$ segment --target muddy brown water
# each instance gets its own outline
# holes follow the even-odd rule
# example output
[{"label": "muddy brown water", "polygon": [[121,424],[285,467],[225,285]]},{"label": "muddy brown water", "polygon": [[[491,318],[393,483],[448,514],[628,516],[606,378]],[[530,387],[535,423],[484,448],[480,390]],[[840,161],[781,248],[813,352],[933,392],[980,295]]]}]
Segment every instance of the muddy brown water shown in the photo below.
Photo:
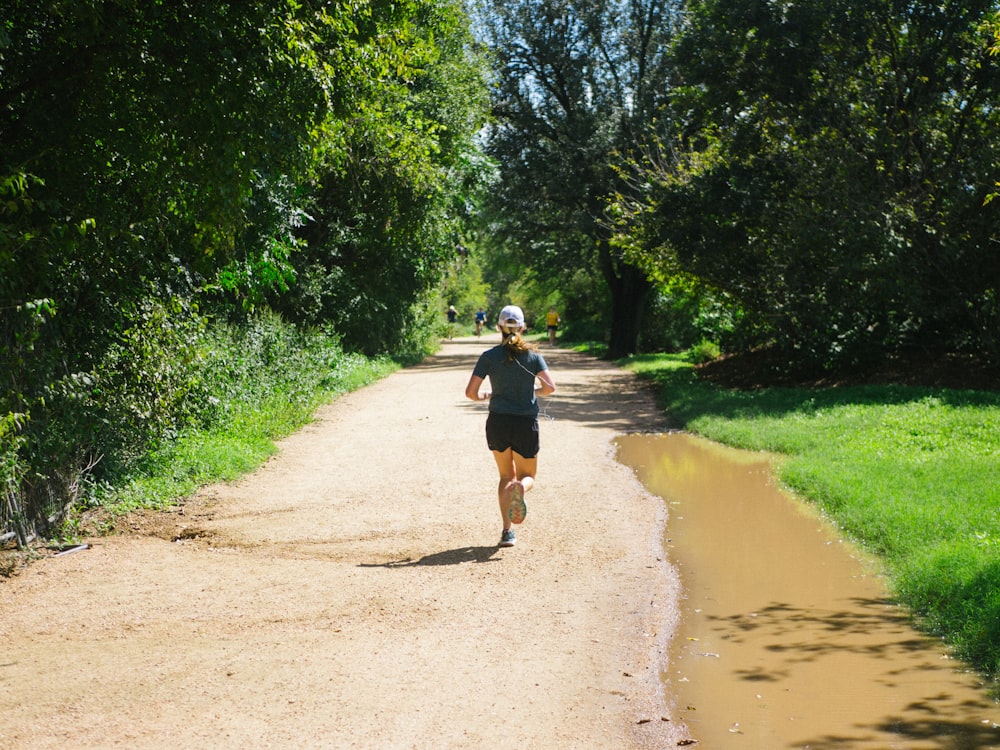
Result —
[{"label": "muddy brown water", "polygon": [[905,614],[891,603],[875,563],[840,538],[834,528],[811,507],[778,488],[768,457],[735,450],[681,432],[658,435],[628,435],[617,440],[618,460],[633,468],[646,487],[669,504],[665,543],[672,563],[678,567],[684,594],[681,619],[673,644],[664,686],[698,746],[707,750],[738,748],[760,750],[803,748],[827,750],[975,750],[1000,747],[1000,710],[979,678],[950,657],[941,643],[912,629]]}]

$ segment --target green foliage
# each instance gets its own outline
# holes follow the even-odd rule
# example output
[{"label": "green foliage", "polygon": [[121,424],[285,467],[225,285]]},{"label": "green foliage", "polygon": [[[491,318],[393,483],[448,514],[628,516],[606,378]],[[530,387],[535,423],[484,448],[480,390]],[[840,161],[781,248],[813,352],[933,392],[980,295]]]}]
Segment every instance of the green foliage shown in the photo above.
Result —
[{"label": "green foliage", "polygon": [[632,191],[619,200],[620,243],[632,259],[662,279],[684,272],[723,293],[744,318],[745,344],[778,343],[792,363],[816,369],[850,368],[911,345],[977,352],[994,361],[999,357],[995,218],[982,202],[996,181],[998,113],[993,105],[1000,86],[1000,67],[989,52],[993,2],[899,3],[847,1],[764,5],[749,1],[699,0],[688,5],[685,26],[674,47],[673,132],[661,131],[661,144],[633,162]]},{"label": "green foliage", "polygon": [[[678,277],[667,283],[657,285],[650,297],[643,320],[639,348],[641,352],[674,351],[689,349],[706,339],[716,341],[732,337],[736,322],[733,311],[714,294]],[[717,345],[715,356],[720,355]]]},{"label": "green foliage", "polygon": [[[0,24],[0,387],[0,415],[26,415],[0,479],[15,490],[27,527],[45,534],[85,490],[90,473],[102,479],[126,471],[149,450],[168,450],[172,440],[232,409],[212,393],[220,361],[247,362],[258,344],[295,363],[309,348],[286,332],[265,343],[263,310],[278,309],[290,320],[328,330],[347,347],[412,359],[427,349],[427,299],[454,250],[484,168],[472,142],[486,107],[484,76],[460,3],[435,1],[303,3],[285,1],[191,3],[11,0]],[[233,321],[236,330],[261,333],[238,354],[223,352],[207,321]]]},{"label": "green foliage", "polygon": [[815,502],[851,537],[886,561],[892,587],[901,601],[913,610],[931,631],[943,636],[976,666],[993,676],[1000,675],[1000,631],[997,627],[1000,583],[1000,482],[1000,393],[893,386],[873,386],[820,389],[768,388],[750,392],[724,390],[699,382],[681,354],[668,357],[649,356],[629,361],[629,368],[660,383],[663,405],[680,426],[732,446],[780,454],[780,480],[801,495]]},{"label": "green foliage", "polygon": [[199,369],[205,321],[183,311],[181,301],[174,299],[165,304],[150,298],[130,317],[134,321],[109,347],[104,358],[96,369],[96,385],[90,396],[104,417],[98,452],[126,461],[132,460],[153,445],[175,436],[179,430],[198,420],[198,409],[192,409],[193,395],[200,390],[202,374]]},{"label": "green foliage", "polygon": [[559,287],[558,294],[548,297],[540,309],[545,310],[550,303],[556,305],[561,317],[561,336],[563,340],[585,341],[590,340],[606,343],[611,325],[610,319],[611,299],[610,291],[599,275],[577,268]]},{"label": "green foliage", "polygon": [[718,358],[721,353],[718,343],[704,339],[689,350],[689,357],[691,362],[696,365],[706,363]]},{"label": "green foliage", "polygon": [[162,441],[131,463],[100,475],[101,481],[91,489],[86,501],[116,515],[141,507],[164,507],[208,482],[232,479],[257,467],[275,451],[274,440],[286,436],[309,421],[318,405],[343,393],[357,389],[397,368],[388,358],[375,359],[344,352],[334,337],[316,330],[302,330],[288,324],[275,315],[264,314],[245,327],[211,326],[202,337],[202,353],[195,367],[201,387],[198,397],[202,420],[181,430],[174,440]]},{"label": "green foliage", "polygon": [[1000,551],[997,538],[984,531],[977,533],[972,544],[967,540],[952,544],[942,543],[908,561],[900,576],[899,594],[902,601],[912,607],[921,618],[923,624],[930,632],[947,637],[960,656],[990,675],[1000,675]]},{"label": "green foliage", "polygon": [[19,490],[25,470],[19,451],[23,438],[19,434],[27,417],[23,414],[9,413],[0,415],[0,529],[12,528],[18,547],[24,547],[28,542],[28,534],[25,513],[20,501]]},{"label": "green foliage", "polygon": [[[30,525],[44,533],[78,497],[85,474],[103,457],[109,465],[119,449],[125,458],[176,429],[177,407],[193,384],[184,381],[186,364],[173,361],[191,352],[194,299],[201,289],[212,289],[220,270],[239,259],[260,258],[274,246],[239,247],[238,240],[248,233],[250,199],[257,183],[305,173],[311,125],[322,112],[323,94],[310,70],[290,51],[302,30],[288,23],[293,5],[260,3],[236,8],[230,4],[62,3],[14,0],[4,20],[4,43],[0,51],[0,140],[4,145],[0,184],[0,307],[5,311],[0,353],[5,378],[0,411],[31,412],[18,453],[25,470],[18,490]],[[46,316],[5,313],[25,309],[43,299]],[[281,237],[282,225],[257,229],[257,235]],[[268,264],[250,262],[258,271]]]},{"label": "green foliage", "polygon": [[285,314],[301,320],[319,319],[333,323],[347,346],[372,354],[411,348],[423,335],[413,324],[412,306],[421,304],[459,254],[468,208],[489,172],[484,162],[477,158],[471,135],[480,127],[486,106],[485,72],[460,9],[456,4],[414,3],[409,23],[395,28],[377,25],[379,40],[391,38],[386,76],[371,82],[379,86],[379,96],[350,116],[327,121],[328,145],[316,167],[317,182],[312,200],[313,220],[299,233],[305,245],[295,261],[300,280],[280,306]]},{"label": "green foliage", "polygon": [[588,274],[605,288],[587,301],[607,301],[606,307],[595,315],[588,310],[567,320],[608,323],[610,350],[615,357],[636,351],[645,299],[652,287],[646,276],[612,244],[604,215],[608,198],[618,190],[619,178],[611,166],[615,154],[636,149],[643,132],[660,113],[668,92],[665,55],[673,21],[674,5],[660,0],[637,2],[577,2],[485,0],[479,4],[477,27],[494,55],[493,100],[497,120],[488,131],[488,151],[497,162],[500,178],[492,191],[487,220],[491,253],[513,256],[538,288],[570,302],[569,286],[578,274]]},{"label": "green foliage", "polygon": [[[445,311],[449,305],[454,305],[458,313],[458,329],[463,332],[475,332],[475,314],[481,306],[488,312],[486,330],[491,330],[500,308],[493,300],[492,289],[483,279],[482,271],[476,251],[460,253],[453,262],[449,264],[441,286],[441,295],[438,305],[438,310]],[[446,320],[442,313],[440,321]]]}]

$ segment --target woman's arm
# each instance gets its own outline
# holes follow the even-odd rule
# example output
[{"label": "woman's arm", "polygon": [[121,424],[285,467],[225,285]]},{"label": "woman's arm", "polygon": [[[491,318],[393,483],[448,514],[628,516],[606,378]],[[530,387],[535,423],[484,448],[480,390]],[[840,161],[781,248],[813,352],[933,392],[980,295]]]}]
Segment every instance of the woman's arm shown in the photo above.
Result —
[{"label": "woman's arm", "polygon": [[472,375],[465,389],[465,396],[470,400],[475,401],[488,400],[491,394],[488,391],[481,394],[479,390],[484,381],[484,378],[474,375]]},{"label": "woman's arm", "polygon": [[542,370],[536,375],[542,385],[535,389],[536,396],[547,396],[552,394],[556,391],[556,387],[552,378],[548,370]]}]

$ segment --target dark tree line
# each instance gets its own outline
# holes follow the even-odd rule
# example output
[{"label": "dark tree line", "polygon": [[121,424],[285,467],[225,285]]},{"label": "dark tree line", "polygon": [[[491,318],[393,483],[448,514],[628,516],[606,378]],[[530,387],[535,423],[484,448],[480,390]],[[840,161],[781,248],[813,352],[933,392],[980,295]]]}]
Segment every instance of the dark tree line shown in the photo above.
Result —
[{"label": "dark tree line", "polygon": [[611,339],[615,356],[636,350],[636,328],[623,322],[649,288],[707,296],[732,311],[716,334],[730,351],[772,346],[795,368],[858,368],[905,349],[972,353],[994,363],[1000,361],[1000,275],[996,207],[985,202],[996,189],[999,141],[996,1],[959,2],[694,0],[678,5],[648,2],[494,2],[485,12],[484,35],[495,48],[494,110],[499,119],[489,144],[502,172],[497,219],[534,269],[585,267],[603,271],[614,305]]},{"label": "dark tree line", "polygon": [[200,334],[216,323],[242,325],[268,307],[293,322],[325,327],[348,348],[373,353],[418,349],[427,335],[424,309],[460,237],[468,196],[478,178],[473,138],[485,115],[485,86],[464,9],[449,0],[334,2],[271,0],[228,2],[109,0],[8,0],[0,14],[0,479],[4,497],[30,510],[30,523],[44,526],[51,505],[65,503],[89,468],[126,444],[147,445],[174,431],[189,411],[196,361],[207,356]]},{"label": "dark tree line", "polygon": [[645,246],[632,257],[647,266],[674,265],[727,296],[747,315],[744,345],[776,345],[795,365],[823,369],[864,366],[906,349],[975,353],[994,363],[1000,361],[999,257],[996,208],[984,204],[995,183],[1000,145],[997,108],[1000,68],[991,53],[990,20],[997,3],[804,2],[781,4],[707,1],[689,5],[685,31],[676,48],[675,128],[661,148],[658,167],[641,171],[655,186],[640,203],[646,207]]}]

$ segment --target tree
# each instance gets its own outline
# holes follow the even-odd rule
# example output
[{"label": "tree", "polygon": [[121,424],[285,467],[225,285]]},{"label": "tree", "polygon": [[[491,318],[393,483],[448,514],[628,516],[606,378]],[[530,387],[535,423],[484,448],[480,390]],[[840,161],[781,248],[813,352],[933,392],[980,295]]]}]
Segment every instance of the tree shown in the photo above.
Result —
[{"label": "tree", "polygon": [[[333,227],[340,242],[324,246],[342,279],[357,274],[312,322],[332,322],[357,344],[369,333],[353,314],[359,297],[405,313],[417,290],[431,285],[457,230],[470,147],[484,102],[480,72],[465,55],[472,47],[459,5],[432,0],[337,2],[286,0],[141,2],[137,0],[10,0],[0,21],[0,395],[0,484],[16,474],[19,491],[39,496],[32,520],[43,527],[51,514],[47,498],[65,499],[89,465],[126,444],[138,452],[180,428],[174,398],[182,395],[184,358],[198,356],[197,336],[207,314],[239,320],[263,304],[281,305],[308,280],[307,234]],[[383,335],[374,346],[390,346],[394,340]],[[178,378],[166,389],[163,374]]]},{"label": "tree", "polygon": [[602,0],[598,2],[543,0],[490,1],[480,5],[479,28],[496,59],[493,110],[496,121],[488,135],[488,151],[498,163],[501,176],[493,215],[500,235],[536,277],[548,277],[554,283],[565,283],[582,268],[603,278],[611,294],[609,357],[623,356],[636,350],[644,301],[652,287],[644,271],[628,261],[614,245],[604,214],[608,199],[618,188],[618,176],[612,167],[616,153],[633,151],[661,110],[669,91],[667,52],[674,9],[667,0]]},{"label": "tree", "polygon": [[488,170],[472,141],[487,113],[486,72],[468,28],[468,18],[459,4],[450,2],[412,2],[407,23],[394,25],[391,19],[380,19],[372,36],[388,43],[378,75],[371,75],[351,111],[326,122],[326,145],[310,189],[309,220],[298,233],[304,245],[294,258],[298,279],[280,305],[293,318],[331,322],[349,347],[370,354],[399,351],[410,346],[409,338],[422,323],[420,308],[460,249],[469,202],[480,188]]},{"label": "tree", "polygon": [[861,364],[910,346],[986,352],[995,362],[999,356],[997,291],[1000,263],[995,252],[995,223],[983,205],[999,150],[997,99],[1000,69],[989,56],[989,19],[996,2],[897,3],[848,0],[766,4],[750,0],[698,0],[690,4],[685,30],[674,49],[677,71],[674,108],[680,126],[659,159],[639,171],[654,188],[646,212],[626,211],[646,225],[630,256],[650,268],[674,268],[690,274],[732,298],[751,320],[759,342],[775,342],[799,363],[826,368]]},{"label": "tree", "polygon": [[[241,245],[253,217],[247,212],[256,191],[303,174],[309,165],[309,137],[328,105],[317,67],[309,58],[317,29],[338,25],[346,53],[355,44],[348,33],[349,10],[319,18],[285,1],[232,4],[11,0],[0,27],[0,181],[7,199],[0,210],[0,306],[5,311],[0,352],[4,381],[0,395],[0,413],[23,414],[20,456],[33,471],[23,473],[22,491],[37,497],[32,520],[43,526],[52,512],[47,498],[70,502],[81,472],[116,445],[159,439],[172,425],[153,418],[119,420],[123,405],[145,387],[144,352],[116,358],[123,344],[140,340],[164,353],[184,344],[186,326],[195,325],[206,291],[224,282],[223,269],[242,258],[259,271],[279,266],[271,244]],[[45,316],[6,313],[37,305],[44,300]],[[286,228],[276,223],[257,232],[271,238],[281,237]],[[109,384],[128,382],[130,394]],[[151,404],[163,394],[143,393]]]}]

